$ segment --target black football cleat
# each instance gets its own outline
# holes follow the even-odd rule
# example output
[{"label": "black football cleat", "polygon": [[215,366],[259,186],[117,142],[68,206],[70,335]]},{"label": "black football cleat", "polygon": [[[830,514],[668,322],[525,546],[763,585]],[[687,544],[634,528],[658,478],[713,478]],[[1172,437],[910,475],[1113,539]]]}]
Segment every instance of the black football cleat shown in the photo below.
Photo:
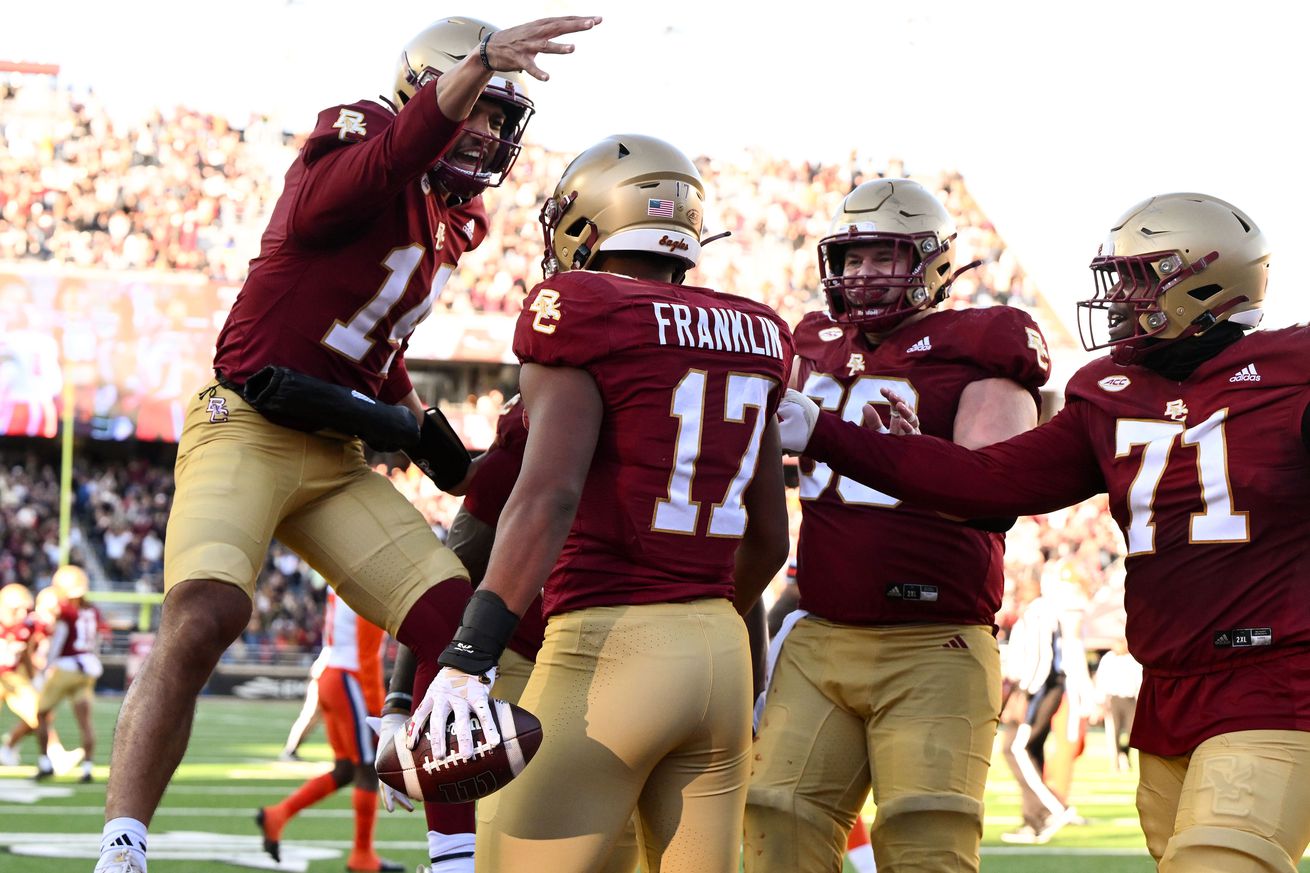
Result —
[{"label": "black football cleat", "polygon": [[263,839],[263,847],[266,853],[276,862],[280,862],[280,840],[270,838],[266,825],[265,809],[261,808],[255,813],[255,820],[261,831]]}]

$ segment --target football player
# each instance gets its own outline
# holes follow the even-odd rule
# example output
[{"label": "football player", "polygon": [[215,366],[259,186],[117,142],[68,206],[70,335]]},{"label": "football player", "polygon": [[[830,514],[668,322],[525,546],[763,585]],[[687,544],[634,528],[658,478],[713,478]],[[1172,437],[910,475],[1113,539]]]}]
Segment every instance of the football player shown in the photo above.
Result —
[{"label": "football player", "polygon": [[16,766],[19,761],[14,742],[37,727],[38,694],[32,683],[33,670],[32,655],[35,633],[34,619],[30,616],[35,601],[30,590],[20,583],[11,583],[0,588],[0,699],[21,721],[20,727],[10,734],[6,734],[0,744],[0,766]]},{"label": "football player", "polygon": [[[341,433],[347,408],[356,416],[350,430],[422,435],[410,454],[441,477],[468,457],[439,414],[425,413],[405,370],[403,348],[462,254],[482,242],[488,222],[478,193],[507,175],[532,109],[518,71],[546,80],[536,56],[573,51],[554,39],[598,24],[596,17],[545,18],[501,31],[475,19],[444,19],[418,35],[401,56],[395,91],[389,97],[326,109],[290,169],[261,247],[217,341],[215,379],[192,399],[180,443],[165,559],[166,603],[157,641],[124,702],[117,727],[99,871],[145,871],[145,829],[186,746],[196,696],[225,648],[247,626],[256,574],[274,535],[313,565],[358,613],[418,651],[421,688],[436,674],[436,660],[471,592],[465,570],[393,485],[366,465],[361,441]],[[472,832],[472,807],[451,807],[462,821],[447,832]],[[269,398],[293,405],[284,416]]]},{"label": "football player", "polygon": [[574,159],[543,208],[546,279],[529,294],[514,336],[529,429],[522,470],[499,523],[486,577],[470,603],[429,695],[416,709],[406,741],[414,745],[429,715],[440,726],[454,710],[457,730],[468,731],[468,709],[483,710],[493,670],[521,614],[543,584],[547,633],[520,704],[541,718],[545,740],[531,765],[496,797],[497,809],[478,837],[477,867],[489,870],[545,869],[565,873],[599,870],[634,811],[639,815],[644,867],[669,873],[737,868],[751,741],[751,669],[744,615],[787,558],[787,519],[773,411],[793,358],[789,330],[770,308],[752,301],[681,283],[700,254],[704,193],[698,170],[678,149],[647,135],[609,136]]},{"label": "football player", "polygon": [[[1145,669],[1130,743],[1140,751],[1137,805],[1147,844],[1162,873],[1242,870],[1292,872],[1310,840],[1310,616],[1303,590],[1310,546],[1310,327],[1250,332],[1260,319],[1270,254],[1264,234],[1243,211],[1210,195],[1177,192],[1145,199],[1116,220],[1091,267],[1098,285],[1094,297],[1079,303],[1085,345],[1111,351],[1080,370],[1067,384],[1067,406],[1050,422],[1005,442],[974,451],[931,437],[895,438],[842,422],[800,396],[784,406],[785,444],[826,462],[838,472],[916,503],[967,516],[1050,512],[1104,491],[1127,544],[1125,600],[1128,648]],[[1097,313],[1105,313],[1108,330],[1098,331]]]},{"label": "football player", "polygon": [[50,584],[57,597],[57,611],[51,624],[47,674],[41,689],[37,715],[37,741],[40,754],[36,779],[44,779],[54,775],[54,767],[49,756],[50,727],[55,709],[61,701],[70,700],[80,732],[83,752],[80,782],[92,782],[95,738],[91,712],[96,681],[104,671],[97,653],[100,633],[103,623],[98,610],[85,599],[89,586],[86,572],[74,565],[66,565],[56,569]]},{"label": "football player", "polygon": [[[755,873],[841,873],[849,833],[871,788],[878,810],[870,835],[878,865],[888,870],[978,870],[983,817],[983,796],[1000,706],[999,650],[992,631],[1003,588],[1004,527],[992,522],[964,523],[894,499],[802,457],[797,581],[803,617],[792,625],[776,660],[756,745],[746,821],[746,870]],[[1041,332],[1027,314],[1008,306],[940,311],[956,275],[956,229],[947,211],[929,191],[909,179],[879,179],[862,184],[846,197],[818,251],[827,310],[808,313],[794,331],[798,361],[792,381],[823,408],[857,421],[866,403],[888,403],[881,392],[895,392],[894,418],[968,447],[985,446],[1034,427],[1050,366]]]},{"label": "football player", "polygon": [[290,729],[283,749],[279,755],[280,761],[301,761],[298,750],[308,735],[321,720],[322,712],[319,700],[318,681],[325,669],[330,650],[324,647],[311,666],[306,691],[301,710]]},{"label": "football player", "polygon": [[353,873],[374,873],[406,869],[401,864],[379,857],[373,848],[378,780],[374,764],[374,740],[365,720],[379,714],[383,699],[382,656],[385,634],[381,629],[359,616],[333,592],[329,591],[325,618],[324,637],[325,665],[316,682],[328,739],[334,755],[333,769],[309,780],[277,804],[259,809],[255,817],[264,839],[264,848],[275,861],[280,861],[280,840],[283,829],[296,814],[353,782],[354,844],[345,868]]}]

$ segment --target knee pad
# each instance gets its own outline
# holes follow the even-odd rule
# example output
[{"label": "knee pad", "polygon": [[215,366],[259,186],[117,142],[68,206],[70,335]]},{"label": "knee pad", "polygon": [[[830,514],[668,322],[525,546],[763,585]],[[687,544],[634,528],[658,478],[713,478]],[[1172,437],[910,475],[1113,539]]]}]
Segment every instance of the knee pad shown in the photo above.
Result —
[{"label": "knee pad", "polygon": [[839,869],[845,851],[847,836],[855,820],[842,821],[830,811],[787,789],[770,789],[750,787],[746,811],[744,851],[746,872],[751,873],[803,869]]},{"label": "knee pad", "polygon": [[337,787],[340,788],[352,782],[355,774],[355,765],[348,759],[337,759],[331,772],[332,779]]},{"label": "knee pad", "polygon": [[896,797],[878,805],[876,818],[872,827],[871,838],[879,869],[892,873],[902,870],[956,872],[978,870],[983,820],[983,803],[976,798],[953,794],[927,794]]},{"label": "knee pad", "polygon": [[1295,873],[1297,866],[1280,845],[1245,831],[1211,826],[1198,826],[1188,828],[1172,837],[1159,864],[1159,873]]}]

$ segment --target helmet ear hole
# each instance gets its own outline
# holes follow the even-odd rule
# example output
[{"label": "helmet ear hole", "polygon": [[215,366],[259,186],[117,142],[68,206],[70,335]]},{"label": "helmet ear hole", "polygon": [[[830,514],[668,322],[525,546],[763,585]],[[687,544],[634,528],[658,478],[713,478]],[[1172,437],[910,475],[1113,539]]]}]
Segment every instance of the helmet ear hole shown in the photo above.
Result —
[{"label": "helmet ear hole", "polygon": [[1219,293],[1223,290],[1222,286],[1215,284],[1210,284],[1187,291],[1188,295],[1199,301],[1204,301]]},{"label": "helmet ear hole", "polygon": [[585,217],[581,217],[572,223],[569,227],[565,229],[565,234],[570,237],[579,237],[586,229],[588,225],[588,221]]}]

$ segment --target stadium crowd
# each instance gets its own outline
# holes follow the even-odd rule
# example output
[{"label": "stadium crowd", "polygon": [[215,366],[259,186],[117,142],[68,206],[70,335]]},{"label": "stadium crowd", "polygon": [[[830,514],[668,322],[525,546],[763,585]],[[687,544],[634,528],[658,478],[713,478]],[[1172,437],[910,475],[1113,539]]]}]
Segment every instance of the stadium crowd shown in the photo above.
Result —
[{"label": "stadium crowd", "polygon": [[[258,239],[302,136],[279,132],[263,117],[241,122],[179,108],[128,123],[110,117],[93,94],[63,90],[52,84],[0,85],[0,261],[37,259],[79,266],[201,272],[220,281],[239,282],[258,249]],[[711,197],[705,224],[708,232],[731,231],[732,237],[710,246],[690,281],[766,302],[792,324],[820,303],[815,248],[844,194],[869,177],[916,174],[896,161],[884,168],[869,167],[854,154],[836,166],[794,161],[753,153],[698,159]],[[437,305],[456,313],[516,313],[526,291],[539,280],[542,242],[537,212],[570,157],[529,143],[514,168],[514,184],[485,193],[491,225],[489,243],[464,257]],[[941,171],[920,180],[939,195],[959,224],[959,263],[980,259],[984,266],[957,281],[949,306],[1006,303],[1035,311],[1042,298],[956,173]]]}]

